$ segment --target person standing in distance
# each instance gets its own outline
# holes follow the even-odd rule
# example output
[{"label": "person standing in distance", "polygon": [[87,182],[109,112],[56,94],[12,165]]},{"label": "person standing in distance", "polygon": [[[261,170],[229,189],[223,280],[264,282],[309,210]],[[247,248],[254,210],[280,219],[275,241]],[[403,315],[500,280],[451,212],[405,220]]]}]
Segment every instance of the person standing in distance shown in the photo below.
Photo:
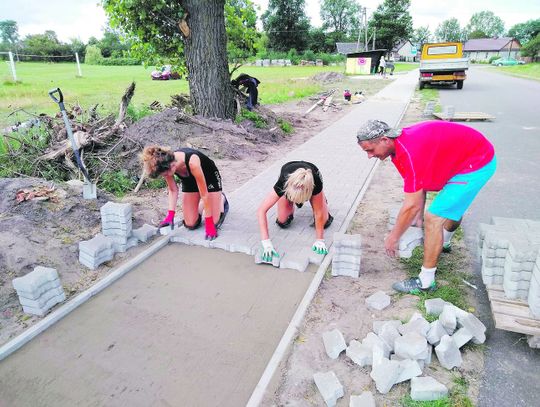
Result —
[{"label": "person standing in distance", "polygon": [[[478,131],[470,127],[450,122],[440,121],[432,121],[422,122],[400,130],[391,128],[384,122],[377,120],[369,120],[357,131],[357,142],[370,158],[374,157],[383,160],[389,157],[404,180],[404,201],[396,219],[394,227],[385,239],[385,250],[388,255],[395,257],[400,238],[413,222],[424,216],[424,252],[423,263],[418,277],[394,283],[393,288],[397,291],[416,294],[420,292],[436,289],[435,276],[440,253],[451,249],[451,238],[461,222],[464,214],[480,190],[494,174],[496,167],[496,159],[493,145]],[[437,195],[424,215],[425,200],[427,191],[438,191]]]}]

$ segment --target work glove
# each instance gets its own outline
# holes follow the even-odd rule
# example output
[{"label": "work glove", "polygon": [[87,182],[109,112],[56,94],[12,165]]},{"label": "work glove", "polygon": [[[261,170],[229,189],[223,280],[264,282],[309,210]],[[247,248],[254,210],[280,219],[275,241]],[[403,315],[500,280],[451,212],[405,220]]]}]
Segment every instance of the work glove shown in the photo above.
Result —
[{"label": "work glove", "polygon": [[169,210],[168,213],[168,215],[160,222],[159,227],[162,227],[171,225],[171,229],[174,225],[174,221],[175,211],[173,210]]},{"label": "work glove", "polygon": [[328,254],[328,250],[323,239],[317,239],[314,243],[312,247],[312,249],[315,253],[319,254],[324,255]]},{"label": "work glove", "polygon": [[205,239],[208,240],[214,240],[218,236],[216,228],[213,221],[213,217],[211,216],[207,216],[209,217],[205,217]]},{"label": "work glove", "polygon": [[272,261],[274,256],[279,257],[279,254],[276,252],[270,239],[266,239],[261,241],[263,249],[262,258],[263,261],[271,262]]}]

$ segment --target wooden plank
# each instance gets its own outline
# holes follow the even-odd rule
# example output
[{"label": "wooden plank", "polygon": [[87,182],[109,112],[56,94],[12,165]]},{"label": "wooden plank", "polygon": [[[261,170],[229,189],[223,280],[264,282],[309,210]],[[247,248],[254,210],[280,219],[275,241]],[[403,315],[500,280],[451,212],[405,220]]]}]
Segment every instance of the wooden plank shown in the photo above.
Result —
[{"label": "wooden plank", "polygon": [[325,101],[323,105],[323,111],[327,111],[333,99],[333,96],[328,96]]},{"label": "wooden plank", "polygon": [[519,299],[510,299],[506,297],[505,296],[504,291],[496,289],[496,288],[489,287],[487,291],[488,291],[488,296],[491,302],[492,301],[497,301],[503,303],[513,304],[526,307],[528,308],[528,304],[525,300]]},{"label": "wooden plank", "polygon": [[502,314],[498,314],[494,313],[495,328],[509,331],[535,336],[540,335],[540,325],[536,326],[530,323],[530,321]]},{"label": "wooden plank", "polygon": [[448,116],[443,113],[433,113],[433,117],[434,116],[442,120],[453,121],[461,121],[484,120],[492,120],[496,118],[491,115],[481,112],[455,112],[453,116]]},{"label": "wooden plank", "polygon": [[531,312],[526,301],[519,299],[510,299],[505,297],[502,286],[492,286],[487,289],[491,305],[492,314],[495,322],[495,327],[499,329],[536,336],[540,334],[540,319],[535,317]]},{"label": "wooden plank", "polygon": [[508,303],[496,301],[492,301],[491,304],[493,312],[504,314],[521,318],[529,319],[533,321],[537,321],[540,327],[540,320],[534,317],[530,310],[528,306],[519,305]]}]

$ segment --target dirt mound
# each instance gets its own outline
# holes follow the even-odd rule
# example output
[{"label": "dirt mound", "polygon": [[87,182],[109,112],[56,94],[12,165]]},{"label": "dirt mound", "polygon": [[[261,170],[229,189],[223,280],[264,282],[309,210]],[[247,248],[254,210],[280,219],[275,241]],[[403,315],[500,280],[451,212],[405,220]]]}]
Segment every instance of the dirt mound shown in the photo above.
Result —
[{"label": "dirt mound", "polygon": [[336,82],[340,82],[342,81],[346,78],[345,75],[338,72],[323,72],[312,76],[312,80],[313,80],[317,82],[329,83]]}]

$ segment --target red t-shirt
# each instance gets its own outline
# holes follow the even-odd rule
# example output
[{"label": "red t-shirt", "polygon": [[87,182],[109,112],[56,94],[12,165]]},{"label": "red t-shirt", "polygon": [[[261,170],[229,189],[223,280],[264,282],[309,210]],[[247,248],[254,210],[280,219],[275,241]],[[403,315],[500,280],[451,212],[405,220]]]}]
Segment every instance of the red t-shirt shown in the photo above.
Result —
[{"label": "red t-shirt", "polygon": [[458,174],[463,174],[475,171],[481,168],[492,160],[494,156],[494,149],[492,144],[478,131],[467,126],[445,121],[427,121],[402,129],[401,135],[395,139],[395,153],[392,157],[392,161],[404,180],[404,192],[409,193],[416,192],[420,190],[431,191],[438,191],[442,189],[449,179]]}]

